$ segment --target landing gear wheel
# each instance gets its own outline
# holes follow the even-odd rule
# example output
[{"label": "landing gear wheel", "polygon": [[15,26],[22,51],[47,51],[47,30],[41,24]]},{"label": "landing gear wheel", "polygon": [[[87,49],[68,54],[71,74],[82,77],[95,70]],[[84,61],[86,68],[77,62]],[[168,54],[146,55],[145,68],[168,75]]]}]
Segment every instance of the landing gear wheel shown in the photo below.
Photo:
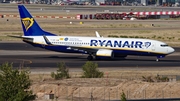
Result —
[{"label": "landing gear wheel", "polygon": [[93,55],[92,57],[91,55],[87,57],[87,60],[92,61],[93,59]]}]

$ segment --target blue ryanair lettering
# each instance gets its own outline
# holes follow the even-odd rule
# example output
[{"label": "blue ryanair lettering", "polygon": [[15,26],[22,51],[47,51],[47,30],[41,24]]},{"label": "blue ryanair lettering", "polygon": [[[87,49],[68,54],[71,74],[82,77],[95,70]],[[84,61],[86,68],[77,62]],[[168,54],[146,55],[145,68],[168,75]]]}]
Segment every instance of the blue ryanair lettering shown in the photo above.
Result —
[{"label": "blue ryanair lettering", "polygon": [[103,46],[106,40],[100,41],[102,40],[99,40],[100,46]]},{"label": "blue ryanair lettering", "polygon": [[[122,47],[133,48],[142,48],[143,42],[139,41],[123,41],[125,42],[121,41],[116,41],[118,40],[113,41],[109,40],[90,40],[90,46],[98,46],[98,45],[102,47],[102,46],[109,47],[120,47],[124,48]],[[148,48],[151,44],[150,43],[152,42],[149,42],[148,45],[149,45]]]},{"label": "blue ryanair lettering", "polygon": [[131,44],[131,48],[134,48],[134,41],[132,41]]},{"label": "blue ryanair lettering", "polygon": [[122,47],[126,47],[130,48],[129,42],[127,41],[125,41]]},{"label": "blue ryanair lettering", "polygon": [[108,40],[105,46],[107,47],[108,46],[112,47],[112,45],[111,40]]},{"label": "blue ryanair lettering", "polygon": [[144,44],[140,41],[136,41],[135,46],[135,48],[142,48],[142,44]]},{"label": "blue ryanair lettering", "polygon": [[97,42],[99,41],[96,40],[91,40],[90,45],[91,46],[97,46]]},{"label": "blue ryanair lettering", "polygon": [[121,47],[121,43],[122,41],[117,42],[119,41],[114,41],[114,47]]}]

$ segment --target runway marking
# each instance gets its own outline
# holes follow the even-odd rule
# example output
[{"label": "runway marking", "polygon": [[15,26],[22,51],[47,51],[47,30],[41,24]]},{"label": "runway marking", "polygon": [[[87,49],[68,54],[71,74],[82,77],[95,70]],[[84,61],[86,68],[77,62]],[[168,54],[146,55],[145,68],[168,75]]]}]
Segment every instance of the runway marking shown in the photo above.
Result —
[{"label": "runway marking", "polygon": [[[81,54],[73,53],[71,54],[58,52],[48,51],[21,51],[7,50],[0,50],[0,55],[45,55],[43,54],[48,55],[58,55],[62,54],[71,55],[87,55],[85,54]],[[180,52],[176,52],[168,55],[166,56],[175,56],[180,55]]]},{"label": "runway marking", "polygon": [[[68,53],[55,52],[49,51],[14,51],[4,50],[0,50],[0,55],[56,55],[65,54],[69,55]],[[78,55],[74,53],[72,54],[69,54],[71,55]]]}]

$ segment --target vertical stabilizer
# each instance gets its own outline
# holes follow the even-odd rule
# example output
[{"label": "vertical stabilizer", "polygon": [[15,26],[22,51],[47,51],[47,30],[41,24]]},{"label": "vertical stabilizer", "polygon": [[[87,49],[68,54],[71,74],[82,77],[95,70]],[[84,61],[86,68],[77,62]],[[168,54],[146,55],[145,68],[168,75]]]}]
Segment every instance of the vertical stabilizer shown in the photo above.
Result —
[{"label": "vertical stabilizer", "polygon": [[22,25],[22,27],[24,32],[24,36],[39,36],[43,35],[48,36],[55,36],[55,34],[52,34],[48,32],[43,31],[35,20],[28,11],[25,7],[24,5],[18,5],[19,12]]}]

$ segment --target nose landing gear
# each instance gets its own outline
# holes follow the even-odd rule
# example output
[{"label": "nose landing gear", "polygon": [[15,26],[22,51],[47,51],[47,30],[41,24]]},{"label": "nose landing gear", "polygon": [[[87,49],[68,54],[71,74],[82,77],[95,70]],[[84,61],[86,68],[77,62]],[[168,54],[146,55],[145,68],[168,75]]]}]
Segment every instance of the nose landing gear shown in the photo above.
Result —
[{"label": "nose landing gear", "polygon": [[157,56],[156,61],[158,62],[160,58],[164,58],[166,56],[160,55],[162,56]]}]

